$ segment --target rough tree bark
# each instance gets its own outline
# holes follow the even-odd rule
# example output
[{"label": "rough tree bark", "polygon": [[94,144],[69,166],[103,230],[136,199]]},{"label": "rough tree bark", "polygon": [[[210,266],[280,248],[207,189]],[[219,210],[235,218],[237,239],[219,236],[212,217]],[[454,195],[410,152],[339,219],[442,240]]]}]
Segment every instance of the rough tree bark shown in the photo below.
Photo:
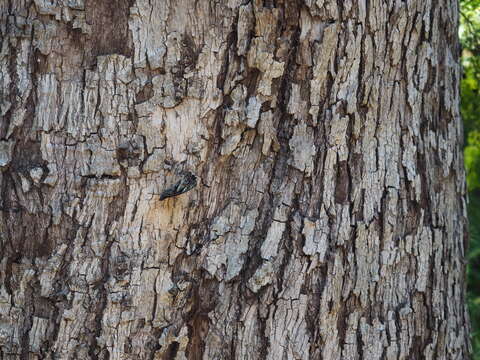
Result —
[{"label": "rough tree bark", "polygon": [[[0,81],[1,253],[0,334],[2,359],[463,359],[468,358],[468,319],[464,305],[465,185],[461,151],[462,131],[458,108],[459,50],[456,32],[458,8],[455,0],[344,0],[262,0],[118,0],[0,0]],[[184,194],[160,200],[160,195],[189,172],[197,175],[197,186]]]}]

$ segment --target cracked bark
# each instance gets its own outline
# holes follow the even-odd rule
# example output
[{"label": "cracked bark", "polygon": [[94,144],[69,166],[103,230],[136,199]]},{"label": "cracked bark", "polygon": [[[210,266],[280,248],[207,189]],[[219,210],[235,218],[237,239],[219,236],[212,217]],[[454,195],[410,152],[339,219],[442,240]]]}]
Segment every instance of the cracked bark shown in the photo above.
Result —
[{"label": "cracked bark", "polygon": [[[456,35],[458,10],[456,1],[349,1],[251,1],[125,0],[119,1],[11,0],[0,3],[0,116],[0,242],[0,353],[6,359],[458,359],[468,358],[468,319],[465,308],[464,259],[466,242],[465,184],[461,147],[462,131],[458,108],[459,48]],[[183,194],[160,200],[160,196],[189,171],[197,177],[197,186]]]}]

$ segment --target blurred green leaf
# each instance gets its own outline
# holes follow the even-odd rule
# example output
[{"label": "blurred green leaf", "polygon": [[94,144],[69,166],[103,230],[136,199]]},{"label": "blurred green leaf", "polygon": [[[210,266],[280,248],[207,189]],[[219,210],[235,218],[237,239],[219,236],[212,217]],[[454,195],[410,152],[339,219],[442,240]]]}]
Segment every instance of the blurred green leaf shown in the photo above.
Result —
[{"label": "blurred green leaf", "polygon": [[474,352],[473,357],[474,360],[480,360],[480,270],[480,194],[477,192],[470,192],[468,209],[469,217],[470,247],[469,249],[467,271],[468,289],[468,294],[467,296],[472,326],[472,344]]},{"label": "blurred green leaf", "polygon": [[468,291],[467,297],[472,327],[473,360],[480,360],[480,91],[479,87],[480,83],[480,0],[460,0],[460,23],[459,34],[462,46],[462,58],[463,76],[461,84],[461,111],[464,123],[465,139],[464,156],[467,175],[467,182],[469,193],[469,203],[468,208],[470,243],[469,247],[467,271]]}]

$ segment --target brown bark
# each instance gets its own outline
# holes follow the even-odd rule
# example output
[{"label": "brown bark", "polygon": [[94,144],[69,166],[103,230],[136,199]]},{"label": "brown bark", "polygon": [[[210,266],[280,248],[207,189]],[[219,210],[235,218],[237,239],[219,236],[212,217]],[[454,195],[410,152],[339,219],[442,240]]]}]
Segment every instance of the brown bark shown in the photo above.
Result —
[{"label": "brown bark", "polygon": [[458,3],[451,0],[394,1],[180,0],[156,1],[13,0],[0,2],[0,115],[1,223],[0,352],[4,359],[468,359],[468,319],[465,307],[465,182],[461,148],[462,130],[458,107],[459,72],[457,30]]}]

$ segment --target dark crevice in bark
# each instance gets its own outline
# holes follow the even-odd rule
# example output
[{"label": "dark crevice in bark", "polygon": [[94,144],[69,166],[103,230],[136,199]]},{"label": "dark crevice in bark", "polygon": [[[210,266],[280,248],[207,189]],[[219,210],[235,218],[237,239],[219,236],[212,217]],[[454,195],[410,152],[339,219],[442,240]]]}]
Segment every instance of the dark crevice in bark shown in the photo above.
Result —
[{"label": "dark crevice in bark", "polygon": [[189,298],[190,308],[191,309],[189,313],[185,315],[184,320],[188,327],[189,342],[187,346],[186,355],[188,359],[195,360],[199,360],[203,359],[205,348],[205,339],[210,327],[210,320],[208,315],[215,307],[217,300],[220,295],[218,293],[218,284],[216,280],[208,280],[204,278],[200,283],[194,285],[192,294]]},{"label": "dark crevice in bark", "polygon": [[[8,102],[11,104],[7,112],[3,115],[3,119],[0,123],[0,139],[6,139],[8,129],[9,129],[13,114],[18,105],[19,94],[18,87],[13,84],[18,84],[19,79],[16,70],[16,64],[18,55],[17,53],[19,50],[12,46],[9,48],[11,52],[9,55],[8,72],[12,78],[12,85],[9,90]],[[14,31],[6,27],[6,34],[9,34],[9,32]],[[6,97],[5,94],[2,93],[2,97]]]},{"label": "dark crevice in bark", "polygon": [[[308,303],[308,312],[309,316],[305,318],[307,327],[312,337],[311,336],[310,342],[312,350],[320,347],[321,341],[321,336],[318,330],[318,324],[321,320],[322,315],[320,312],[322,297],[326,285],[328,280],[328,265],[321,265],[317,267],[316,271],[312,276],[310,294],[311,296]],[[321,352],[320,348],[318,351]]]},{"label": "dark crevice in bark", "polygon": [[173,360],[175,359],[178,352],[179,346],[180,345],[178,342],[174,341],[171,343],[170,343],[167,349],[165,360]]},{"label": "dark crevice in bark", "polygon": [[356,337],[357,347],[359,359],[366,360],[368,359],[364,358],[364,353],[363,349],[365,345],[365,344],[362,339],[360,327],[357,327],[356,332]]},{"label": "dark crevice in bark", "polygon": [[349,203],[347,202],[350,192],[349,187],[350,189],[350,179],[348,171],[347,161],[341,161],[337,163],[336,187],[335,190],[335,202],[339,204],[343,204],[345,205]]},{"label": "dark crevice in bark", "polygon": [[[227,75],[229,70],[230,64],[230,57],[234,57],[236,56],[232,48],[236,44],[237,40],[237,36],[236,27],[238,19],[238,14],[237,19],[232,23],[232,28],[227,37],[227,44],[225,52],[225,56],[222,62],[222,67],[218,76],[216,84],[217,88],[223,90],[225,87],[225,83]],[[234,60],[237,61],[238,59]],[[197,56],[198,59],[198,53]]]},{"label": "dark crevice in bark", "polygon": [[20,350],[21,354],[20,355],[20,359],[25,360],[29,359],[28,352],[29,354],[29,332],[32,327],[33,322],[33,318],[35,311],[35,304],[32,300],[34,291],[29,283],[25,288],[25,294],[27,299],[30,299],[24,305],[23,311],[28,315],[24,317],[23,322],[21,329],[22,333],[20,337],[20,346],[21,346]]},{"label": "dark crevice in bark", "polygon": [[[50,336],[47,338],[53,343],[58,337],[60,329],[61,316],[63,311],[72,308],[72,303],[68,301],[67,295],[72,292],[71,291],[68,284],[70,279],[68,278],[69,270],[69,265],[73,258],[73,254],[74,246],[68,246],[62,259],[61,263],[53,281],[53,294],[52,298],[54,299],[56,308],[55,315],[51,324]],[[72,225],[68,226],[69,230],[65,239],[67,244],[72,244],[81,226],[72,221]],[[68,221],[68,217],[63,224]]]},{"label": "dark crevice in bark", "polygon": [[247,90],[247,99],[255,95],[261,76],[262,73],[257,69],[255,68],[248,68],[246,72],[245,76],[241,83],[246,86]]},{"label": "dark crevice in bark", "polygon": [[428,165],[428,161],[425,155],[417,151],[417,160],[418,174],[420,175],[421,183],[421,194],[420,203],[414,202],[419,205],[417,207],[424,210],[424,226],[432,226],[433,222],[431,200],[429,196],[432,186],[435,187],[435,184],[431,184],[428,177],[428,173],[427,169]]}]

